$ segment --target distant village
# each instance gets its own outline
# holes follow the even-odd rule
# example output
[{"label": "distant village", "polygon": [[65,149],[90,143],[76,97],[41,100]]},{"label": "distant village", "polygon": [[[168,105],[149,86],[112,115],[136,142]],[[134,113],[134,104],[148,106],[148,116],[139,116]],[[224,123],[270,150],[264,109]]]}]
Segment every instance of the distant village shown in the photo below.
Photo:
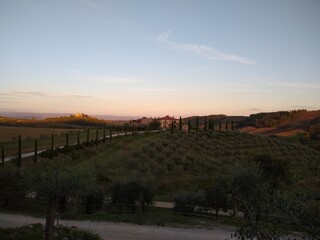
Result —
[{"label": "distant village", "polygon": [[[148,125],[155,121],[159,123],[161,129],[167,129],[172,127],[172,123],[173,124],[177,126],[179,123],[179,119],[176,119],[174,116],[172,117],[168,115],[167,115],[163,117],[154,118],[150,117],[151,118],[144,117],[134,120],[130,120],[130,124],[131,124],[135,127],[143,127]],[[70,115],[70,117],[81,118],[89,118],[90,116],[86,114],[80,112],[75,114]],[[182,131],[188,131],[188,125],[186,124],[182,124]]]},{"label": "distant village", "polygon": [[[176,119],[173,115],[173,117],[166,115],[165,117],[157,118],[149,118],[145,117],[135,120],[131,120],[130,123],[137,127],[141,126],[145,126],[148,125],[154,121],[156,121],[160,123],[160,128],[165,129],[171,128],[173,123],[175,125],[179,124],[179,119]],[[184,131],[188,131],[188,125],[184,124],[182,124],[182,130]]]}]

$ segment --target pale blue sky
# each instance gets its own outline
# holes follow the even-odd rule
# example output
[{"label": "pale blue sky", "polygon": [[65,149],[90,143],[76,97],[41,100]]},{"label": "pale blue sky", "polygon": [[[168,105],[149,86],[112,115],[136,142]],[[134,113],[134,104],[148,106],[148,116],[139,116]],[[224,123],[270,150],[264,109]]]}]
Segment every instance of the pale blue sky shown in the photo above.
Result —
[{"label": "pale blue sky", "polygon": [[297,108],[320,109],[320,1],[316,0],[247,1],[185,0],[151,0],[147,1],[117,0],[113,1],[93,0],[0,0],[0,110],[47,112],[82,112],[93,114],[158,116],[168,114],[177,116],[200,115],[220,113],[231,115],[246,115],[256,112],[299,109]]}]

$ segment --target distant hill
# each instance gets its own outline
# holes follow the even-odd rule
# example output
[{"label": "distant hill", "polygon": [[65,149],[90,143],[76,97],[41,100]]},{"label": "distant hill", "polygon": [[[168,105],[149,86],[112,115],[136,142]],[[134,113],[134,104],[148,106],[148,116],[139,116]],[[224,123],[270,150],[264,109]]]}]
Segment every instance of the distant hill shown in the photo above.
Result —
[{"label": "distant hill", "polygon": [[30,127],[53,128],[78,128],[94,126],[97,127],[101,127],[111,123],[111,121],[103,120],[95,118],[85,114],[77,114],[73,115],[56,117],[51,117],[39,120],[40,119],[26,119],[12,118],[4,117],[0,118],[0,125],[5,126],[9,126]]},{"label": "distant hill", "polygon": [[[27,112],[23,112],[5,111],[0,111],[0,116],[4,117],[22,119],[27,119],[42,120],[48,118],[60,117],[73,115],[71,114],[73,113],[43,113]],[[105,115],[99,114],[101,115],[90,115],[93,117],[100,119],[116,121],[123,121],[140,118],[138,117],[140,116],[121,116],[109,115]]]},{"label": "distant hill", "polygon": [[[313,130],[319,128],[320,120],[320,110],[315,111],[299,110],[295,110],[293,111],[288,111],[268,112],[252,114],[249,116],[228,116],[224,114],[213,114],[205,116],[192,116],[184,118],[182,120],[184,124],[188,124],[189,118],[192,127],[195,128],[197,119],[198,117],[199,127],[202,129],[206,118],[208,125],[209,119],[215,123],[215,129],[217,129],[220,122],[224,130],[227,123],[234,122],[238,129],[245,132],[266,135],[289,136],[293,136],[299,134],[303,135],[311,130],[317,134],[318,130]],[[107,124],[112,124],[117,125],[125,123],[132,119],[136,119],[139,117],[125,117],[109,116],[110,118],[106,115],[97,115],[91,116],[84,114],[78,116],[70,114],[31,113],[0,112],[0,125],[9,126],[41,127],[52,128],[75,128],[93,126],[103,126]]]},{"label": "distant hill", "polygon": [[240,123],[241,130],[247,132],[261,134],[266,135],[289,136],[295,135],[300,133],[304,133],[314,126],[320,123],[320,110],[316,111],[298,110],[288,111],[274,112],[253,114]]}]

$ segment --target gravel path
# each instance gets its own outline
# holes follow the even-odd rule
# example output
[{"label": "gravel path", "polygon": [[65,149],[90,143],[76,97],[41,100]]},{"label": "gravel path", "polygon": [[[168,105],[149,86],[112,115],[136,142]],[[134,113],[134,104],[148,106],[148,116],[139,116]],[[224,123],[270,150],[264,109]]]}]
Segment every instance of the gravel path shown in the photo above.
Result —
[{"label": "gravel path", "polygon": [[[218,225],[209,230],[205,229],[187,228],[176,228],[166,227],[150,226],[121,223],[100,222],[84,221],[60,220],[59,223],[66,226],[75,226],[80,228],[92,230],[98,233],[106,240],[142,240],[140,239],[149,240],[176,240],[180,239],[187,240],[220,240],[231,239],[231,234],[234,230],[234,228],[229,226]],[[0,226],[5,228],[8,227],[15,227],[35,223],[45,223],[45,219],[15,214],[10,214],[0,213]]]}]

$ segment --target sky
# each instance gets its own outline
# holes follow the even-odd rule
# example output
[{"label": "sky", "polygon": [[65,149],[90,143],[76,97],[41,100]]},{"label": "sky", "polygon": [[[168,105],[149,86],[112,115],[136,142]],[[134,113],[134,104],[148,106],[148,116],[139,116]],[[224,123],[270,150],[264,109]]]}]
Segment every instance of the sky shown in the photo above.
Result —
[{"label": "sky", "polygon": [[130,116],[161,116],[165,115],[182,116],[218,114],[237,115],[249,115],[253,113],[284,110],[303,109],[311,110],[320,109],[320,0],[271,0],[267,1],[257,0],[120,0],[0,0],[0,111],[9,111],[67,113],[83,112],[87,114],[100,114]]}]

